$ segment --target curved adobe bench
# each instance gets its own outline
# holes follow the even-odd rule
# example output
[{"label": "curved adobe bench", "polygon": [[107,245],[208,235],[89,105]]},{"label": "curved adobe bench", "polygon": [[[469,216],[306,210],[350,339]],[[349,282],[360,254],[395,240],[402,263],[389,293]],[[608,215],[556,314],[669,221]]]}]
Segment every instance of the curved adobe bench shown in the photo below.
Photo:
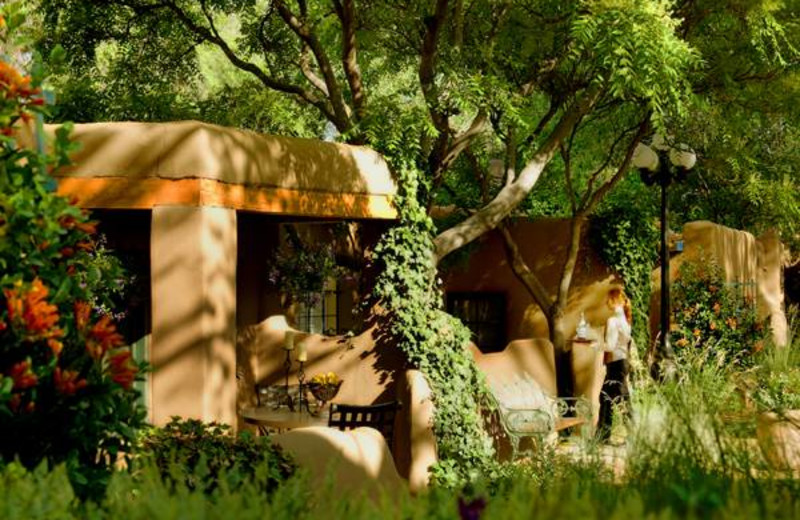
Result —
[{"label": "curved adobe bench", "polygon": [[330,476],[334,480],[337,493],[363,494],[377,500],[384,496],[393,499],[399,498],[403,492],[407,492],[407,484],[399,475],[395,467],[391,453],[382,434],[373,428],[363,427],[348,431],[341,431],[326,427],[307,427],[293,430],[272,436],[272,441],[293,456],[299,468],[307,470],[311,479],[311,484],[317,488],[321,487]]}]

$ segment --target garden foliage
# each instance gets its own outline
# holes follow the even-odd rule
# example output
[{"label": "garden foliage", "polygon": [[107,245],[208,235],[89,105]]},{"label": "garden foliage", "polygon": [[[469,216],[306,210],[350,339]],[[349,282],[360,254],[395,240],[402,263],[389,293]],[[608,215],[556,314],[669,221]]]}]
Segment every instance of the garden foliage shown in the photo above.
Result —
[{"label": "garden foliage", "polygon": [[[20,135],[31,134],[36,116],[47,111],[41,87],[42,72],[34,67],[32,76],[23,74],[8,56],[0,57],[0,461],[7,463],[17,458],[25,465],[32,468],[45,459],[66,464],[77,492],[83,496],[99,496],[119,455],[128,450],[145,415],[132,386],[140,369],[106,310],[112,308],[108,287],[117,285],[123,274],[117,261],[96,251],[95,224],[85,212],[54,192],[56,185],[51,173],[68,164],[70,125],[59,128],[49,153],[23,146]],[[9,31],[24,20],[14,13],[7,20],[0,16],[0,38],[9,46]]]},{"label": "garden foliage", "polygon": [[137,465],[152,463],[158,468],[163,479],[173,485],[183,485],[192,490],[197,489],[210,495],[222,485],[229,490],[236,490],[246,482],[259,487],[266,497],[294,473],[294,465],[279,447],[272,445],[268,437],[254,437],[245,431],[237,436],[232,434],[228,425],[213,423],[207,424],[195,419],[182,420],[175,416],[164,428],[154,428],[144,435],[139,446],[140,459],[137,459]]},{"label": "garden foliage", "polygon": [[489,405],[488,390],[470,352],[470,331],[460,321],[443,310],[443,298],[433,256],[433,223],[415,198],[418,188],[418,177],[412,168],[401,168],[401,193],[396,203],[400,213],[400,224],[385,234],[375,249],[376,260],[383,268],[376,282],[373,296],[378,306],[385,310],[392,336],[411,364],[422,371],[432,388],[435,406],[434,429],[436,435],[439,461],[434,470],[435,481],[444,486],[457,486],[490,472],[494,461],[494,452],[491,440],[484,429],[481,407]]},{"label": "garden foliage", "polygon": [[634,340],[639,347],[643,348],[649,345],[649,319],[651,288],[651,274],[656,262],[658,250],[658,231],[655,225],[655,209],[652,205],[638,204],[629,204],[633,197],[639,198],[643,197],[641,182],[637,191],[635,181],[630,180],[619,186],[617,191],[598,212],[591,222],[590,235],[593,246],[605,263],[615,271],[624,281],[625,290],[632,303]]},{"label": "garden foliage", "polygon": [[759,320],[755,299],[756,285],[726,283],[719,266],[713,261],[700,260],[696,262],[686,262],[681,265],[677,279],[671,284],[672,318],[673,328],[671,338],[678,360],[685,359],[686,350],[704,351],[708,359],[745,367],[754,365],[754,354],[763,350],[768,336],[768,328],[763,320]]}]

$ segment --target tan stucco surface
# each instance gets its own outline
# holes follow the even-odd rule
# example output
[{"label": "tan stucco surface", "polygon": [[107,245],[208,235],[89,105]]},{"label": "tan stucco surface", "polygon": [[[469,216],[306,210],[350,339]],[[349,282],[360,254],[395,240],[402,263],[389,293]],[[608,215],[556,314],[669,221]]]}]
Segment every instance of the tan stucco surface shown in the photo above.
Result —
[{"label": "tan stucco surface", "polygon": [[[144,209],[160,205],[207,205],[274,213],[301,215],[395,218],[391,201],[396,189],[387,165],[380,155],[368,148],[314,140],[266,135],[194,121],[161,123],[120,122],[76,124],[70,137],[81,146],[71,157],[74,164],[58,173],[59,193],[76,197],[83,207]],[[19,139],[32,146],[31,133],[23,128]],[[46,125],[46,132],[52,136],[58,126]]]},{"label": "tan stucco surface", "polygon": [[152,345],[151,349],[153,420],[155,424],[165,424],[172,415],[232,423],[236,421],[236,238],[236,211],[223,208],[164,207],[156,207],[152,212],[151,241]]},{"label": "tan stucco surface", "polygon": [[409,490],[407,484],[398,474],[393,462],[391,454],[380,432],[371,428],[360,428],[344,432],[325,427],[308,427],[294,430],[273,436],[272,441],[291,454],[302,470],[308,471],[314,489],[323,489],[327,485],[332,485],[333,495],[364,496],[380,504],[384,497],[390,500],[398,499]]},{"label": "tan stucco surface", "polygon": [[[545,317],[530,295],[514,275],[508,263],[502,239],[495,231],[482,238],[466,262],[459,263],[448,269],[443,275],[445,291],[487,291],[500,292],[506,294],[506,335],[508,340],[548,337],[548,329]],[[590,325],[601,328],[609,315],[605,302],[608,291],[614,283],[614,276],[587,245],[586,226],[584,232],[564,320],[567,336],[571,338],[583,311]],[[531,268],[537,275],[551,295],[556,293],[560,271],[567,253],[568,221],[559,219],[543,219],[535,221],[519,221],[514,223],[512,231],[521,252]]]},{"label": "tan stucco surface", "polygon": [[415,493],[422,491],[427,488],[430,482],[430,469],[437,461],[436,439],[433,430],[435,408],[433,401],[432,391],[424,375],[418,370],[407,370],[404,375],[404,391],[403,395],[405,406],[409,409],[406,416],[408,427],[404,432],[404,440],[408,445],[409,460],[408,465],[408,481],[409,489]]}]

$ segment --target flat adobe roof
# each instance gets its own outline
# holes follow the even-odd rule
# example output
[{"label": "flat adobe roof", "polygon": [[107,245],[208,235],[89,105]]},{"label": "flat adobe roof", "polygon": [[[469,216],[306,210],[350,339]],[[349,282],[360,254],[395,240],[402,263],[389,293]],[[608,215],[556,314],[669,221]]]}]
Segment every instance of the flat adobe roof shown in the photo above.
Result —
[{"label": "flat adobe roof", "polygon": [[[373,218],[391,219],[397,216],[391,201],[397,190],[387,164],[379,154],[369,148],[315,140],[267,135],[194,121],[162,123],[121,122],[77,124],[70,137],[80,144],[80,149],[72,155],[73,165],[56,173],[59,193],[76,197],[80,206],[92,208],[148,209],[161,205],[214,206],[267,213],[325,217]],[[52,135],[58,125],[46,125],[46,133]]]}]

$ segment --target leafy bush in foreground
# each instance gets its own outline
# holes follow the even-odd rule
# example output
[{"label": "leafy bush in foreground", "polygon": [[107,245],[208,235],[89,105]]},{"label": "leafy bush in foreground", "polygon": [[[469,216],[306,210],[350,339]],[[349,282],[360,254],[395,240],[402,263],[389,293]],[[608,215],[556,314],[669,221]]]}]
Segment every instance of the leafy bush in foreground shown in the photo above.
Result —
[{"label": "leafy bush in foreground", "polygon": [[245,431],[237,436],[232,435],[228,425],[214,423],[206,424],[198,420],[174,417],[164,428],[154,428],[143,437],[140,448],[142,458],[155,464],[165,481],[174,484],[182,483],[190,489],[212,494],[221,484],[230,490],[236,490],[246,482],[256,485],[267,496],[294,473],[295,466],[290,459],[279,447],[272,445],[267,437],[254,437]]},{"label": "leafy bush in foreground", "polygon": [[[68,124],[57,131],[51,154],[23,146],[19,138],[45,110],[40,70],[26,76],[5,54],[0,59],[0,465],[17,459],[31,469],[45,459],[65,463],[79,496],[99,499],[118,457],[130,448],[137,428],[144,422],[144,408],[136,401],[138,394],[132,386],[140,367],[132,360],[132,355],[108,313],[112,303],[108,292],[123,275],[118,263],[96,251],[95,225],[83,211],[55,193],[56,183],[50,174],[68,163]],[[13,29],[25,19],[12,3],[0,6],[0,47],[14,50]]]}]

